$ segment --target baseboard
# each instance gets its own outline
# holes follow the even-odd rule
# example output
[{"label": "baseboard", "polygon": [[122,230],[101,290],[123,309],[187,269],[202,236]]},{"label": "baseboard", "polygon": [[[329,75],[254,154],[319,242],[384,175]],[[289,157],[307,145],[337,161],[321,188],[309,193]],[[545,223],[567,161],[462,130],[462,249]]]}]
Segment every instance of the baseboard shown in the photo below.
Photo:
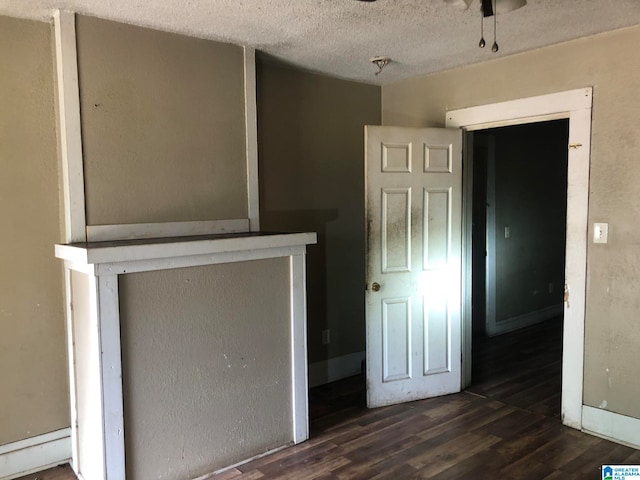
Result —
[{"label": "baseboard", "polygon": [[363,361],[366,355],[365,350],[347,355],[333,358],[323,361],[310,364],[308,369],[309,375],[309,388],[321,385],[359,374],[361,371]]},{"label": "baseboard", "polygon": [[60,430],[0,446],[0,480],[8,480],[56,466],[70,461],[71,455],[71,448],[70,427]]},{"label": "baseboard", "polygon": [[536,324],[563,314],[564,304],[558,304],[535,311],[507,319],[496,323],[487,333],[488,336],[493,336],[498,335],[522,328]]},{"label": "baseboard", "polygon": [[635,418],[597,408],[584,405],[582,416],[582,429],[587,432],[640,450],[640,419]]}]

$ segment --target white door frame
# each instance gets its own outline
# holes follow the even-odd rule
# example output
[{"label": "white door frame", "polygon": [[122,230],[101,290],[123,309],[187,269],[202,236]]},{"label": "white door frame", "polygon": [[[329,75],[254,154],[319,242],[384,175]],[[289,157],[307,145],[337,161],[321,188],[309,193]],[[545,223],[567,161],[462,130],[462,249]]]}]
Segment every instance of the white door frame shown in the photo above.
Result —
[{"label": "white door frame", "polygon": [[[578,429],[582,428],[584,344],[585,305],[586,299],[586,261],[588,230],[588,202],[591,126],[592,87],[573,90],[446,112],[446,127],[458,127],[470,131],[510,125],[516,125],[565,118],[569,120],[566,257],[563,349],[562,370],[562,420],[564,424]],[[469,308],[463,308],[462,330],[463,334],[463,385],[468,385],[471,378],[471,317]],[[463,263],[463,279],[467,278],[470,262]],[[467,294],[464,301],[468,302]]]}]

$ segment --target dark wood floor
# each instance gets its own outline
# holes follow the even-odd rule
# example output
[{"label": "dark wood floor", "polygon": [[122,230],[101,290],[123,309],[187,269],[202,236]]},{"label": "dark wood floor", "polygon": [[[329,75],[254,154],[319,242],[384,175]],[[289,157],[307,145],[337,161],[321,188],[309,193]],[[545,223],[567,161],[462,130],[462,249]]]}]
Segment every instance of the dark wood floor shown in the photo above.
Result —
[{"label": "dark wood floor", "polygon": [[557,318],[534,326],[491,338],[484,337],[474,338],[473,351],[472,385],[468,391],[494,399],[510,405],[551,417],[560,418],[561,402],[562,338],[562,318]]},{"label": "dark wood floor", "polygon": [[[320,480],[349,479],[355,480],[456,479],[579,480],[600,478],[601,464],[640,464],[640,451],[591,436],[563,426],[560,422],[560,342],[561,328],[558,323],[546,322],[533,328],[490,339],[480,339],[474,343],[474,382],[470,389],[458,394],[372,410],[365,409],[364,378],[355,377],[313,389],[310,396],[311,439],[304,443],[264,457],[210,478],[216,480],[289,479],[294,480],[316,479]],[[22,480],[75,480],[68,468],[61,467]]]}]

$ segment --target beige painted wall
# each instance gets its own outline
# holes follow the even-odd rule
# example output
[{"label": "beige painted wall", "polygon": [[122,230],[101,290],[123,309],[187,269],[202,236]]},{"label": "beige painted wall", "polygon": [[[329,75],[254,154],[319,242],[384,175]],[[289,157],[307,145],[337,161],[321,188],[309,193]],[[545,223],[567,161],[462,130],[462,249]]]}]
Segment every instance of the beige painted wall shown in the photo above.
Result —
[{"label": "beige painted wall", "polygon": [[191,479],[285,444],[292,440],[290,303],[289,262],[287,258],[274,259],[124,275],[120,279],[126,455],[127,479],[169,478],[175,480]]},{"label": "beige painted wall", "polygon": [[606,404],[606,410],[640,418],[640,363],[640,330],[638,321],[640,281],[640,197],[637,192],[640,187],[640,166],[638,162],[640,109],[640,64],[637,60],[637,47],[640,43],[640,26],[578,40],[439,74],[410,80],[383,87],[383,123],[387,125],[418,126],[444,126],[446,110],[455,109],[590,86],[594,88],[589,213],[590,226],[593,222],[609,222],[610,236],[608,245],[588,245],[588,278],[586,308],[585,384],[584,399],[586,404],[595,407]]},{"label": "beige painted wall", "polygon": [[[364,296],[365,274],[364,231],[364,124],[380,124],[380,88],[300,71],[262,59],[258,69],[258,112],[261,224],[264,230],[299,231],[318,231],[318,244],[308,247],[308,349],[311,363],[365,350]],[[331,330],[331,344],[322,346],[322,329]]]},{"label": "beige painted wall", "polygon": [[79,74],[85,178],[87,220],[89,225],[248,218],[247,206],[243,62],[242,47],[193,38],[78,15],[77,31]]},{"label": "beige painted wall", "polygon": [[61,267],[53,254],[53,245],[60,239],[54,87],[54,68],[52,58],[52,27],[44,23],[0,17],[0,175],[0,221],[2,225],[2,238],[0,242],[0,378],[0,445],[13,442],[69,426],[66,355],[63,304],[63,280]]}]

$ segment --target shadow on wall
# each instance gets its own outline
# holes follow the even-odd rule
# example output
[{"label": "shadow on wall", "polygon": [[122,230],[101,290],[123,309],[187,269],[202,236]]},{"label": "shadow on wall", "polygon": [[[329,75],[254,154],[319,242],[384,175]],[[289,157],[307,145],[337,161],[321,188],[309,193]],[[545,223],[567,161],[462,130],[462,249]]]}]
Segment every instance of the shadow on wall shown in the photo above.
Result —
[{"label": "shadow on wall", "polygon": [[327,305],[328,301],[327,290],[327,252],[328,248],[327,223],[338,220],[339,214],[337,209],[318,210],[270,211],[261,211],[261,223],[268,227],[268,231],[291,232],[316,232],[318,236],[317,245],[307,245],[307,313],[309,358],[316,358],[327,355],[326,347],[318,344],[315,340],[321,337],[323,330],[329,327]]}]

